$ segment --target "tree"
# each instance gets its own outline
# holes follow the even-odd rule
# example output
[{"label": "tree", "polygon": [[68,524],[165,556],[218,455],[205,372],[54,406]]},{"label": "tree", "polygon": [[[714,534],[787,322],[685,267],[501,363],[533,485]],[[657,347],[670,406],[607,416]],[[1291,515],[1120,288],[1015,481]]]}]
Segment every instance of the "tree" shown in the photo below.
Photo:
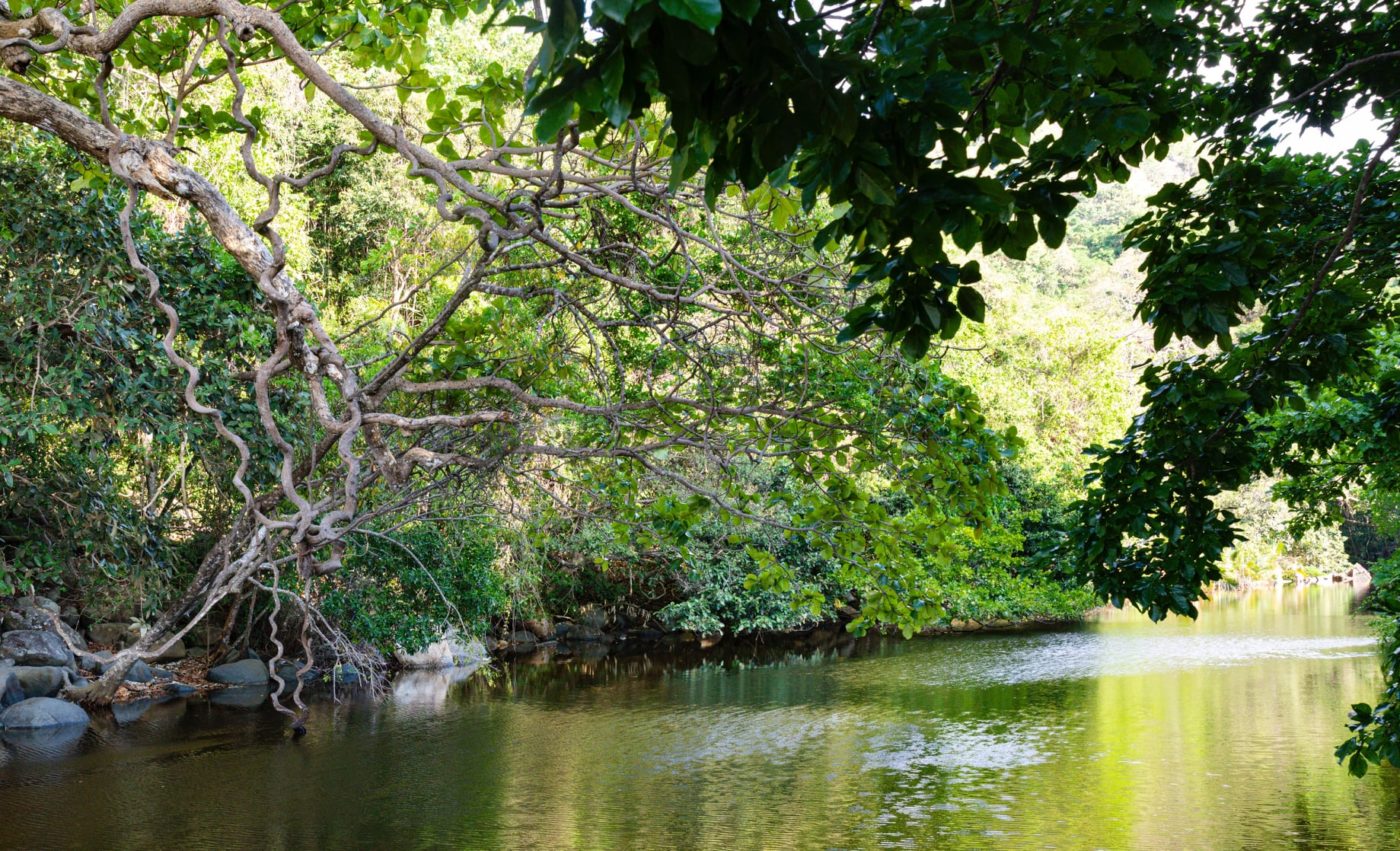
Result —
[{"label": "tree", "polygon": [[[18,10],[2,31],[10,77],[0,79],[0,116],[50,132],[94,161],[93,183],[111,177],[126,199],[114,216],[123,251],[160,316],[164,356],[175,370],[185,406],[219,436],[237,462],[230,481],[242,503],[178,596],[137,644],[83,696],[105,700],[134,658],[160,651],[220,607],[257,592],[273,600],[268,623],[278,656],[330,654],[367,664],[318,604],[335,586],[352,538],[428,515],[441,494],[474,491],[510,505],[518,488],[550,493],[564,477],[600,489],[622,519],[681,530],[701,511],[767,523],[737,481],[692,472],[722,472],[739,460],[782,459],[807,486],[782,532],[808,538],[830,558],[860,567],[870,586],[865,615],[912,629],[936,616],[937,608],[909,594],[924,567],[897,543],[977,522],[1000,487],[989,465],[1007,444],[987,428],[972,397],[927,366],[907,365],[868,342],[836,343],[841,315],[860,297],[828,257],[804,245],[810,220],[781,192],[705,200],[702,188],[671,180],[659,121],[637,121],[624,132],[585,140],[570,126],[539,144],[522,135],[518,104],[524,80],[497,67],[449,98],[423,68],[431,10],[419,6],[366,20],[240,5],[141,2],[124,8],[89,8],[94,23],[79,25],[55,7]],[[428,244],[439,260],[378,316],[354,328],[331,328],[287,264],[300,248],[284,240],[275,222],[292,192],[317,190],[358,159],[384,155],[407,164],[419,204],[455,230]],[[267,343],[228,389],[207,380],[218,354],[201,345],[171,286],[136,237],[142,208],[173,210],[185,203],[256,287],[255,302],[270,315]],[[262,170],[275,110],[256,98],[303,76],[368,138],[323,149],[299,176]],[[403,99],[422,109],[390,125],[326,68],[351,80],[404,71]],[[185,145],[213,145],[234,138],[245,174],[226,194],[181,159]],[[873,475],[931,510],[896,518],[868,497],[862,483]],[[381,321],[408,300],[430,311],[417,322]],[[667,480],[675,494],[637,493],[643,475]],[[784,565],[766,563],[761,582],[785,582]],[[239,398],[252,402],[252,422],[232,415]],[[404,37],[395,47],[380,44],[381,25]],[[271,458],[269,486],[260,486],[263,458]],[[359,49],[341,51],[352,32]]]},{"label": "tree", "polygon": [[[45,129],[104,165],[132,191],[189,202],[260,289],[278,322],[274,347],[252,376],[266,437],[283,455],[279,490],[244,494],[246,509],[159,632],[261,571],[295,565],[303,608],[312,578],[333,572],[355,519],[405,502],[361,503],[365,487],[468,470],[479,476],[522,454],[659,470],[658,453],[680,448],[718,455],[789,453],[826,460],[809,465],[850,537],[826,539],[842,557],[870,551],[869,531],[892,528],[846,483],[850,457],[897,472],[891,480],[947,483],[934,524],[975,517],[994,480],[943,449],[957,435],[995,455],[968,403],[910,405],[928,419],[898,422],[894,402],[923,399],[918,376],[895,375],[877,404],[829,417],[818,385],[793,380],[837,339],[880,359],[877,335],[913,359],[985,312],[973,250],[1020,259],[1037,240],[1057,246],[1077,198],[1191,135],[1204,141],[1199,176],[1162,192],[1126,242],[1146,252],[1142,317],[1154,327],[1159,348],[1182,336],[1202,351],[1149,369],[1144,410],[1122,440],[1099,452],[1078,523],[1060,553],[1113,602],[1190,614],[1234,528],[1211,497],[1272,467],[1258,441],[1264,417],[1370,362],[1365,335],[1394,323],[1383,295],[1394,278],[1397,20],[1385,4],[1266,3],[1246,27],[1239,3],[1158,1],[1129,10],[1085,2],[758,2],[754,0],[551,0],[538,9],[506,0],[352,8],[310,3],[272,9],[231,0],[93,2],[78,16],[53,7],[17,9],[0,28],[8,77],[0,78],[0,117]],[[451,245],[461,282],[430,321],[366,370],[350,361],[287,270],[287,248],[274,226],[283,192],[310,188],[357,157],[397,156],[460,235]],[[321,94],[360,132],[360,146],[342,140],[300,178],[260,171],[257,146],[274,134],[247,83],[268,68],[291,69],[308,98]],[[497,372],[505,358],[435,358],[464,305],[481,294],[505,300],[491,318],[541,328],[542,352],[586,352],[568,397],[538,391],[535,376]],[[523,75],[491,72],[464,86],[428,61],[433,34],[470,14],[486,13],[537,38],[538,53]],[[1380,140],[1337,162],[1284,155],[1273,144],[1275,116],[1328,130],[1348,108],[1370,109],[1383,126]],[[267,200],[250,227],[208,179],[179,161],[179,145],[241,135],[243,164]],[[269,425],[269,387],[304,381],[319,436],[301,453]],[[915,470],[855,447],[904,444],[846,438],[917,434]],[[190,379],[187,401],[206,416],[193,363],[166,347]],[[691,487],[697,500],[743,516],[732,495]],[[392,86],[406,108],[366,103],[379,86]],[[130,261],[161,292],[130,237]],[[637,349],[635,336],[655,340],[664,358]],[[531,142],[514,103],[536,118]],[[882,600],[908,585],[879,579]],[[648,237],[674,243],[659,257]]]}]

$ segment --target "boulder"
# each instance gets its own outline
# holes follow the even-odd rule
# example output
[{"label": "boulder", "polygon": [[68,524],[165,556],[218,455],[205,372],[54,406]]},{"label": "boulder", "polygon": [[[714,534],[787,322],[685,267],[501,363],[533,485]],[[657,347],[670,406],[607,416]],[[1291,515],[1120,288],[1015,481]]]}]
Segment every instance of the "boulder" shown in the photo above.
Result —
[{"label": "boulder", "polygon": [[507,642],[507,646],[510,652],[517,653],[527,653],[534,650],[537,643],[537,639],[533,633],[526,630],[518,630],[510,634]]},{"label": "boulder", "polygon": [[401,648],[394,653],[395,658],[402,667],[409,669],[433,669],[469,666],[479,664],[487,658],[486,650],[480,641],[473,639],[464,640],[455,629],[448,629],[439,640],[428,645],[417,653],[409,653]]},{"label": "boulder", "polygon": [[162,667],[156,667],[152,666],[151,671],[156,681],[169,681],[174,679],[174,673]]},{"label": "boulder", "polygon": [[[284,660],[278,662],[276,666],[276,674],[290,687],[294,686],[298,672],[303,664],[302,660]],[[302,677],[304,682],[310,682],[315,680],[319,673],[313,665]]]},{"label": "boulder", "polygon": [[220,665],[209,670],[207,676],[210,682],[221,684],[243,686],[266,685],[269,680],[269,673],[266,664],[257,659],[245,659],[238,661]]},{"label": "boulder", "polygon": [[197,693],[198,689],[191,685],[176,681],[170,681],[163,685],[164,692],[170,695],[179,697],[191,695]]},{"label": "boulder", "polygon": [[18,666],[10,669],[11,675],[20,686],[24,698],[53,697],[70,682],[65,668],[48,666]]},{"label": "boulder", "polygon": [[13,660],[16,665],[73,667],[75,663],[74,657],[58,636],[53,633],[39,630],[16,630],[5,633],[0,640],[0,658]]},{"label": "boulder", "polygon": [[59,618],[59,608],[57,603],[42,597],[22,597],[4,615],[3,626],[6,631],[30,630],[50,632],[60,636],[75,647],[85,648],[86,642],[73,627]]},{"label": "boulder", "polygon": [[360,671],[352,664],[337,664],[333,670],[332,675],[333,682],[338,685],[355,685],[359,683],[361,679]]},{"label": "boulder", "polygon": [[112,715],[119,726],[129,724],[140,719],[155,703],[152,699],[147,698],[138,700],[116,703],[111,706]]},{"label": "boulder", "polygon": [[26,696],[20,679],[13,673],[14,669],[11,665],[6,667],[0,667],[0,709],[4,708],[24,700]]},{"label": "boulder", "polygon": [[48,697],[37,697],[22,701],[11,706],[0,714],[0,728],[7,730],[22,730],[64,726],[85,726],[90,722],[86,712],[75,704]]},{"label": "boulder", "polygon": [[601,631],[607,622],[607,616],[600,609],[590,606],[584,608],[580,613],[577,619],[577,625],[591,627],[597,630]]},{"label": "boulder", "polygon": [[566,632],[566,637],[568,641],[577,642],[594,642],[602,640],[603,636],[602,630],[598,627],[589,624],[579,623],[574,625]]},{"label": "boulder", "polygon": [[153,681],[155,677],[150,666],[144,661],[136,660],[128,670],[125,677],[125,682],[140,683],[149,683]]},{"label": "boulder", "polygon": [[209,702],[215,705],[241,709],[253,709],[262,705],[268,699],[268,689],[263,686],[237,686],[213,692],[209,695]]},{"label": "boulder", "polygon": [[16,599],[0,620],[5,631],[46,629],[50,623],[49,614],[59,615],[60,609],[58,604],[47,598],[36,596],[27,596]]},{"label": "boulder", "polygon": [[139,639],[140,635],[139,630],[133,625],[129,623],[107,622],[94,624],[88,628],[88,636],[92,642],[100,645],[118,648],[124,648]]},{"label": "boulder", "polygon": [[159,662],[176,661],[181,660],[187,657],[187,650],[183,640],[177,640],[154,658],[154,661]]},{"label": "boulder", "polygon": [[554,635],[554,624],[548,620],[531,620],[525,620],[522,625],[539,640],[544,641],[552,639]]}]

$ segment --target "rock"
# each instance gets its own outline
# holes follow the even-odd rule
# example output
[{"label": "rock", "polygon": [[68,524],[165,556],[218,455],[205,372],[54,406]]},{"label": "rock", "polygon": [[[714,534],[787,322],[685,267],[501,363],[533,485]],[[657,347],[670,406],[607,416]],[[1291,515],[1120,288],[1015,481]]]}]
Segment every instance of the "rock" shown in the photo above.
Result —
[{"label": "rock", "polygon": [[125,682],[140,683],[151,683],[154,679],[154,675],[148,663],[142,660],[136,660],[128,670],[125,677]]},{"label": "rock", "polygon": [[170,671],[161,667],[152,667],[151,670],[155,680],[160,681],[166,681],[173,680],[175,675]]},{"label": "rock", "polygon": [[74,725],[87,726],[89,719],[85,711],[74,704],[48,697],[36,697],[19,702],[6,709],[0,716],[0,728],[7,730],[23,730]]},{"label": "rock", "polygon": [[590,606],[584,608],[580,613],[576,623],[580,626],[588,626],[600,631],[607,624],[607,617],[601,610],[595,607]]},{"label": "rock", "polygon": [[166,693],[175,696],[186,696],[197,693],[198,689],[191,685],[176,681],[172,681],[164,684],[163,689]]},{"label": "rock", "polygon": [[567,640],[573,642],[594,642],[602,640],[603,634],[600,628],[587,624],[579,623],[574,625],[567,632]]},{"label": "rock", "polygon": [[712,634],[705,634],[700,637],[700,643],[701,649],[706,650],[710,649],[719,644],[723,638],[723,632]]},{"label": "rock", "polygon": [[448,629],[439,640],[428,645],[417,653],[408,653],[402,649],[397,650],[394,655],[401,666],[408,669],[432,669],[478,665],[488,657],[484,645],[477,639],[464,640],[455,629]]},{"label": "rock", "polygon": [[245,659],[218,666],[209,670],[207,676],[209,682],[232,685],[266,685],[269,679],[269,673],[266,664],[257,659]]},{"label": "rock", "polygon": [[110,707],[115,720],[120,725],[128,724],[140,719],[153,705],[154,701],[148,698],[121,703],[115,703]]},{"label": "rock", "polygon": [[333,682],[338,685],[354,685],[359,683],[361,679],[360,673],[354,665],[350,664],[337,664],[333,670],[332,675]]},{"label": "rock", "polygon": [[108,647],[123,648],[140,638],[139,630],[130,623],[107,622],[94,624],[88,628],[88,637],[94,643]]},{"label": "rock", "polygon": [[183,640],[176,640],[161,653],[154,657],[153,661],[158,662],[176,661],[181,660],[187,657],[187,650]]},{"label": "rock", "polygon": [[54,633],[75,647],[86,648],[86,643],[80,634],[69,625],[57,617],[59,613],[59,605],[46,598],[40,597],[24,597],[19,599],[5,615],[3,619],[4,630],[33,630]]},{"label": "rock", "polygon": [[4,614],[2,621],[4,630],[47,630],[51,623],[49,614],[58,615],[60,610],[56,603],[44,597],[28,596],[18,598]]},{"label": "rock", "polygon": [[519,653],[527,653],[533,651],[537,643],[537,639],[532,632],[525,630],[518,630],[510,634],[508,641],[508,648],[510,652]]},{"label": "rock", "polygon": [[24,698],[53,697],[70,682],[65,668],[48,666],[18,666],[11,669],[11,675],[20,685]]},{"label": "rock", "polygon": [[13,672],[13,667],[0,668],[0,709],[4,708],[24,700],[26,696],[20,679]]},{"label": "rock", "polygon": [[[298,672],[303,664],[302,660],[282,660],[277,663],[276,668],[277,675],[290,687],[294,686]],[[315,680],[318,674],[317,669],[313,666],[302,676],[303,682],[310,682]]]},{"label": "rock", "polygon": [[522,625],[539,640],[543,641],[550,640],[554,635],[554,625],[548,620],[525,620]]},{"label": "rock", "polygon": [[221,706],[245,709],[258,708],[268,698],[268,692],[265,686],[238,686],[213,692],[209,696],[210,703]]},{"label": "rock", "polygon": [[198,658],[208,655],[208,647],[190,645],[186,649],[187,658]]},{"label": "rock", "polygon": [[37,630],[16,630],[5,633],[0,640],[0,658],[11,659],[18,665],[75,667],[75,659],[58,636],[53,633]]},{"label": "rock", "polygon": [[555,625],[555,631],[554,635],[556,639],[562,640],[566,640],[569,634],[575,626],[571,623],[567,622],[560,622]]},{"label": "rock", "polygon": [[60,620],[72,628],[76,629],[80,620],[80,614],[77,609],[71,606],[65,606],[61,609],[60,616]]}]

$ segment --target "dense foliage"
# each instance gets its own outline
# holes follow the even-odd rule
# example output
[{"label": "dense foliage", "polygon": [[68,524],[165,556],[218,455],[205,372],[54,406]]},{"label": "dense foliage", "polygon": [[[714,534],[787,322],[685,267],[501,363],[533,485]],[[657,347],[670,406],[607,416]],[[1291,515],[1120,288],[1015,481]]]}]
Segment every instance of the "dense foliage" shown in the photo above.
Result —
[{"label": "dense foliage", "polygon": [[[207,369],[202,388],[224,413],[194,408],[247,463],[231,478],[243,502],[206,552],[188,595],[153,631],[166,632],[197,597],[216,605],[265,565],[295,564],[298,609],[313,622],[312,580],[346,567],[352,534],[465,504],[494,506],[524,565],[543,537],[609,531],[619,541],[698,584],[693,622],[764,623],[781,597],[818,614],[852,592],[860,602],[855,628],[890,623],[910,632],[950,615],[950,584],[987,581],[1019,595],[1023,558],[1067,498],[1078,502],[1039,579],[1161,616],[1187,613],[1240,549],[1248,489],[1265,479],[1290,506],[1287,535],[1384,510],[1396,498],[1397,142],[1400,138],[1400,21],[1387,3],[1160,1],[1127,8],[1088,2],[759,2],[755,0],[451,0],[343,8],[315,0],[273,10],[232,0],[97,0],[87,26],[50,4],[10,4],[0,21],[0,117],[53,132],[93,158],[76,205],[67,176],[30,174],[48,201],[15,222],[76,209],[118,218],[104,173],[125,193],[143,244],[67,238],[86,266],[123,278],[109,258],[126,254],[136,282],[177,281],[182,343]],[[1195,161],[1144,202],[1120,244],[1101,205],[1074,256],[1105,265],[1127,248],[1143,276],[1130,304],[1149,339],[1125,345],[1109,324],[1047,311],[1055,285],[998,293],[997,273],[1063,247],[1077,205],[1185,142]],[[106,423],[115,407],[66,411],[61,373],[103,368],[105,326],[72,325],[93,340],[76,363],[46,360],[64,329],[44,289],[7,324],[21,365],[53,386],[3,374],[9,433],[59,497],[94,463],[59,422]],[[1376,131],[1338,158],[1289,153],[1279,121],[1327,131],[1359,111]],[[255,287],[208,287],[234,267],[184,237],[156,236],[148,212],[183,210],[188,203]],[[1357,712],[1352,769],[1400,755],[1387,704]],[[5,533],[9,576],[54,577],[20,518]],[[42,237],[19,239],[25,269],[83,288]],[[166,435],[157,481],[171,469],[168,446],[218,443],[174,436],[175,407],[132,433]],[[265,309],[271,332],[236,335],[258,354],[221,350],[254,305]],[[1125,354],[1145,366],[1140,404],[1122,402]],[[1024,437],[1036,441],[1020,472],[1048,496],[1000,474]],[[1029,316],[1021,328],[962,333],[1001,310]],[[1022,383],[1064,382],[1066,401],[996,381],[1019,369]],[[129,452],[107,492],[131,501],[137,458]],[[926,353],[993,347],[944,371]],[[477,52],[479,15],[492,15],[498,54]],[[705,595],[743,572],[752,599]],[[118,315],[133,307],[109,287],[97,305]],[[998,610],[997,594],[971,595],[967,608]],[[754,488],[740,471],[753,469],[782,487]],[[960,378],[989,385],[990,412]],[[1078,444],[1095,443],[1081,488]],[[248,573],[231,585],[220,559]],[[239,293],[240,310],[210,307]],[[112,374],[158,374],[155,363]],[[44,333],[23,333],[31,310]]]}]

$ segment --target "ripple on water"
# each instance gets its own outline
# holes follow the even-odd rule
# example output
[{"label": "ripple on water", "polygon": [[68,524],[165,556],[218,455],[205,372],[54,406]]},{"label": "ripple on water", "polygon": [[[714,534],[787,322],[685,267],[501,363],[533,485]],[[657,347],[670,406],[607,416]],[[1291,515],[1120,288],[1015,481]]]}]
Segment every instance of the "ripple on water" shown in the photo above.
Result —
[{"label": "ripple on water", "polygon": [[1377,642],[1374,636],[1294,637],[1271,635],[1105,635],[1089,632],[1043,634],[1027,639],[996,638],[943,652],[932,653],[903,669],[901,680],[914,680],[923,685],[968,687],[1018,684],[1042,681],[1124,676],[1246,665],[1275,660],[1340,659],[1371,655]]}]

